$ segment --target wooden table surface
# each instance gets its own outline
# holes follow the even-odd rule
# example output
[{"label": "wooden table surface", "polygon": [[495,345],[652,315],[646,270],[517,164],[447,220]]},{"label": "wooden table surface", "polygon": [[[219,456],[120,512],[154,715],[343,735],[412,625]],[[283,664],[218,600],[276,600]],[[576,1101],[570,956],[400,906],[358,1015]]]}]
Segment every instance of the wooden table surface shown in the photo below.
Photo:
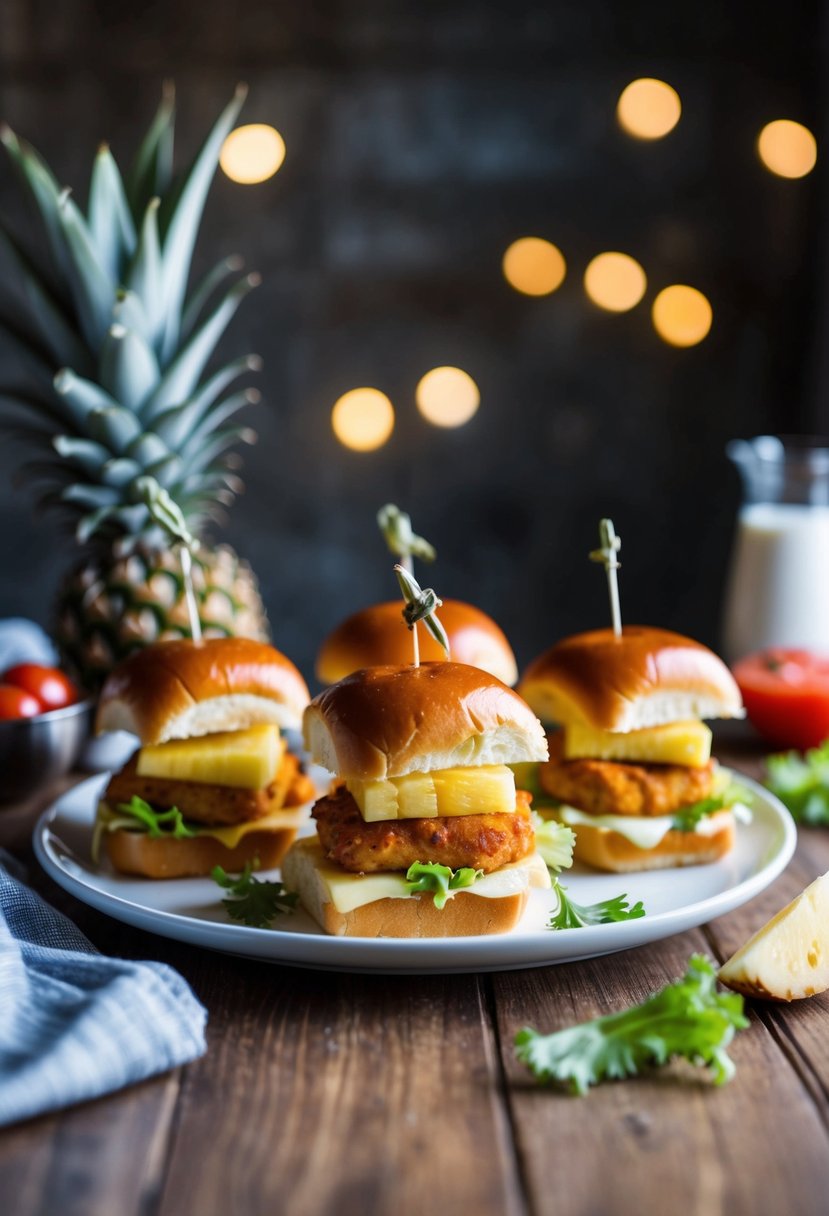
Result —
[{"label": "wooden table surface", "polygon": [[[401,977],[336,974],[273,966],[203,951],[124,927],[72,900],[31,867],[32,881],[106,952],[166,961],[183,973],[209,1011],[207,1054],[196,1063],[115,1095],[0,1132],[0,1211],[11,1216],[166,1216],[359,1214],[505,1216],[523,1213],[589,1216],[672,1214],[708,1216],[824,1216],[829,1210],[829,1002],[827,994],[787,1006],[752,1004],[750,1028],[737,1036],[730,1050],[738,1070],[732,1083],[717,1090],[701,1072],[679,1063],[640,1079],[602,1085],[580,1099],[536,1086],[513,1057],[512,1037],[524,1023],[551,1030],[627,1006],[682,973],[690,953],[703,950],[720,960],[829,865],[829,832],[802,831],[794,861],[770,890],[729,916],[661,943],[592,961],[501,974]],[[732,737],[719,745],[721,759],[753,775],[760,773],[760,751],[749,740]]]}]

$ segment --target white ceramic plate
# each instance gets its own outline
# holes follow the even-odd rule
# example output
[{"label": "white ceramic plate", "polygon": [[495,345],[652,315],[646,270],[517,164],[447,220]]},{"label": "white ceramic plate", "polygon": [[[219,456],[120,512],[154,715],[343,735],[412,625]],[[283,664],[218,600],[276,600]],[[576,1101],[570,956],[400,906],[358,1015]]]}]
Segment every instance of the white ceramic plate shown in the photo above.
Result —
[{"label": "white ceramic plate", "polygon": [[637,920],[555,932],[544,927],[557,902],[551,891],[533,891],[520,927],[507,935],[421,940],[339,938],[327,936],[302,910],[280,919],[274,929],[254,929],[230,921],[221,902],[223,892],[208,878],[156,881],[118,875],[106,865],[96,868],[89,859],[92,825],[99,792],[106,779],[97,776],[78,785],[41,816],[34,833],[35,854],[49,875],[76,898],[120,921],[157,934],[207,948],[268,961],[315,968],[392,973],[463,972],[524,968],[581,959],[635,947],[696,927],[745,903],[773,881],[790,860],[797,839],[793,821],[781,803],[763,788],[740,775],[739,781],[754,792],[752,823],[737,825],[737,844],[729,857],[713,865],[629,875],[610,875],[575,867],[562,880],[572,898],[585,905],[626,892],[631,902],[642,900],[648,914]]}]

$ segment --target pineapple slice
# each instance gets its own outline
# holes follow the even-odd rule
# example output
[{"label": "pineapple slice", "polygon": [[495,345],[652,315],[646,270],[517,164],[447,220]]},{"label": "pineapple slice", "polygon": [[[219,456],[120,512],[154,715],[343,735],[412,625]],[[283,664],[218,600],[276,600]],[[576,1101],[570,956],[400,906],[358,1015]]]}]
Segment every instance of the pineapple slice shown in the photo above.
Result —
[{"label": "pineapple slice", "polygon": [[703,768],[708,763],[711,754],[712,732],[703,722],[692,720],[624,733],[596,730],[585,725],[567,725],[564,731],[563,746],[563,759],[585,757],[604,760],[672,764]]},{"label": "pineapple slice", "polygon": [[272,781],[284,754],[285,743],[276,724],[263,724],[241,731],[232,731],[145,747],[139,752],[137,770],[138,775],[221,785],[245,789],[262,789]]},{"label": "pineapple slice", "polygon": [[727,961],[720,970],[718,978],[724,985],[750,997],[786,1001],[803,998],[829,989],[829,872],[817,879],[789,904],[779,912]]},{"label": "pineapple slice", "polygon": [[447,817],[488,813],[510,813],[515,811],[515,781],[512,771],[505,765],[454,768],[426,773],[415,773],[387,780],[371,781],[352,780],[347,782],[347,788],[354,798],[365,821],[370,822],[399,818],[422,818]]}]

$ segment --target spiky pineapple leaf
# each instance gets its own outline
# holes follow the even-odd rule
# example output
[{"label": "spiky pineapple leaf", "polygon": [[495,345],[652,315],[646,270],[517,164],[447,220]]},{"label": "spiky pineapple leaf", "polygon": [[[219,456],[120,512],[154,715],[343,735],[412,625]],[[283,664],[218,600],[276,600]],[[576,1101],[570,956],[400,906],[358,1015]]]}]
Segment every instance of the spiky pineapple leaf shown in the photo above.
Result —
[{"label": "spiky pineapple leaf", "polygon": [[146,322],[144,333],[158,356],[164,326],[162,264],[158,223],[159,197],[153,197],[148,204],[143,218],[136,252],[125,278],[127,292],[140,301]]},{"label": "spiky pineapple leaf", "polygon": [[164,196],[159,217],[159,225],[162,238],[164,295],[167,321],[162,345],[161,362],[165,367],[173,356],[179,342],[182,308],[196,237],[201,220],[208,191],[217,167],[222,144],[232,129],[247,93],[246,87],[238,86],[233,98],[220,115],[186,173],[182,177],[175,188]]},{"label": "spiky pineapple leaf", "polygon": [[171,188],[174,144],[175,92],[170,82],[165,82],[159,107],[150,126],[139,147],[126,179],[126,193],[136,225],[140,222],[153,198],[164,194]]},{"label": "spiky pineapple leaf", "polygon": [[148,422],[152,422],[158,415],[171,406],[187,400],[196,388],[200,377],[221,336],[237,310],[242,300],[260,281],[258,275],[249,275],[233,286],[181,349],[176,357],[164,373],[156,389],[148,401],[144,413]]},{"label": "spiky pineapple leaf", "polygon": [[111,322],[117,284],[103,264],[93,244],[89,229],[80,211],[68,194],[61,195],[58,214],[68,256],[67,271],[70,289],[77,310],[80,328],[93,351],[99,349]]},{"label": "spiky pineapple leaf", "polygon": [[144,403],[152,394],[158,382],[159,368],[154,352],[140,334],[120,324],[114,324],[110,328],[101,350],[100,369],[100,378],[103,388],[124,407],[139,414]]},{"label": "spiky pineapple leaf", "polygon": [[43,277],[41,271],[17,237],[0,221],[0,244],[3,248],[5,257],[12,267],[29,307],[29,318],[33,327],[37,332],[37,339],[41,348],[56,364],[71,364],[82,370],[90,368],[91,363],[88,351],[67,318],[62,306]]},{"label": "spiky pineapple leaf", "polygon": [[94,411],[109,408],[117,408],[117,402],[97,384],[92,381],[77,375],[70,368],[62,368],[54,378],[54,386],[58,401],[61,402],[66,415],[81,434],[89,434],[89,418]]},{"label": "spiky pineapple leaf", "polygon": [[29,199],[38,215],[46,235],[54,272],[63,273],[66,267],[66,254],[59,214],[60,187],[46,164],[32,146],[20,138],[6,125],[0,128],[0,141],[5,146]]},{"label": "spiky pineapple leaf", "polygon": [[208,303],[224,282],[232,275],[240,273],[244,266],[243,259],[237,256],[230,256],[223,259],[205,275],[190,293],[183,309],[181,327],[181,338],[186,338],[190,335],[200,319]]},{"label": "spiky pineapple leaf", "polygon": [[126,196],[120,172],[108,146],[102,144],[95,159],[91,178],[88,209],[88,226],[91,240],[101,262],[113,283],[122,282],[122,272],[135,251],[137,238],[135,227]]}]

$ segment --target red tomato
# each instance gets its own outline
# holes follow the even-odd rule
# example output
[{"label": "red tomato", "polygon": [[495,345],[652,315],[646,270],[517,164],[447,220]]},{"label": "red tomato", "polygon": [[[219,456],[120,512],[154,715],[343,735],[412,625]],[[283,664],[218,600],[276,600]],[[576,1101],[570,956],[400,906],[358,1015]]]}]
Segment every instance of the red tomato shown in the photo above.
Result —
[{"label": "red tomato", "polygon": [[75,703],[78,699],[78,692],[72,683],[64,673],[55,668],[29,663],[22,663],[11,668],[2,675],[3,682],[18,687],[37,699],[40,705],[40,712],[63,708]]},{"label": "red tomato", "polygon": [[748,656],[734,665],[733,672],[742,694],[748,716],[759,733],[776,747],[804,750],[817,746],[829,737],[829,659],[804,650],[780,648],[771,648]]},{"label": "red tomato", "polygon": [[34,717],[42,713],[43,708],[40,702],[28,692],[18,687],[3,683],[0,687],[0,720],[5,720]]}]

